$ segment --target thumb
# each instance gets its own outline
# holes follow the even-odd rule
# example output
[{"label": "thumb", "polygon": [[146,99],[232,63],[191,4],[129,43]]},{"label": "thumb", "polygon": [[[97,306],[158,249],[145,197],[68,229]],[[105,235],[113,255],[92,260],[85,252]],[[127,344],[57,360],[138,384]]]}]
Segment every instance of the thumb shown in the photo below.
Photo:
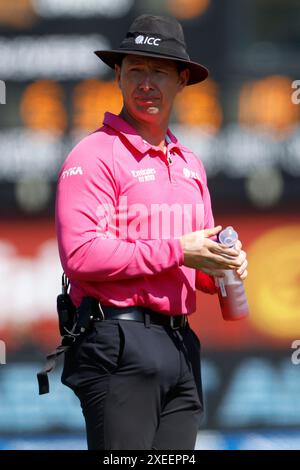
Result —
[{"label": "thumb", "polygon": [[213,228],[203,230],[204,237],[208,238],[216,235],[222,230],[222,226],[220,225],[217,226]]}]

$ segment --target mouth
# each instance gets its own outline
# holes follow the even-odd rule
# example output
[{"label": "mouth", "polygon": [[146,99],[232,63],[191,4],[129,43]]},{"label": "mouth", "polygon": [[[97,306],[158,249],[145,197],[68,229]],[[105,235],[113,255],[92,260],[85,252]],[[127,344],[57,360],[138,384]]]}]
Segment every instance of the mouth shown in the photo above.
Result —
[{"label": "mouth", "polygon": [[143,106],[154,106],[158,104],[159,100],[158,98],[138,97],[137,97],[134,99],[138,102],[137,103]]}]

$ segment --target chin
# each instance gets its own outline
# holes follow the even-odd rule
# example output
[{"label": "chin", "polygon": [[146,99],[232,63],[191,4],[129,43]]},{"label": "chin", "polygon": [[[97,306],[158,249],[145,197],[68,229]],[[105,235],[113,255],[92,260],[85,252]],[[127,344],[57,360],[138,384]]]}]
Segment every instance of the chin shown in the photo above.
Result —
[{"label": "chin", "polygon": [[160,111],[159,109],[155,107],[152,107],[150,108],[139,110],[137,114],[145,119],[150,121],[155,120],[156,120],[159,115],[160,115]]},{"label": "chin", "polygon": [[146,113],[152,115],[158,115],[160,111],[159,112],[159,108],[155,107],[149,107],[148,109],[147,107]]}]

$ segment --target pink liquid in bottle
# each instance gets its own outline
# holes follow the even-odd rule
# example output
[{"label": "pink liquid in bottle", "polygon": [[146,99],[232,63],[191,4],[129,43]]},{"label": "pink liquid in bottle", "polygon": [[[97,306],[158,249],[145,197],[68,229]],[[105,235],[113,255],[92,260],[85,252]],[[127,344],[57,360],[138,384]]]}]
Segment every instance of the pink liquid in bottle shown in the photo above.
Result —
[{"label": "pink liquid in bottle", "polygon": [[249,310],[246,296],[244,287],[242,281],[230,282],[230,278],[228,284],[228,277],[237,277],[234,272],[228,270],[228,273],[225,273],[225,278],[218,280],[218,295],[221,309],[224,320],[238,320],[248,316]]}]

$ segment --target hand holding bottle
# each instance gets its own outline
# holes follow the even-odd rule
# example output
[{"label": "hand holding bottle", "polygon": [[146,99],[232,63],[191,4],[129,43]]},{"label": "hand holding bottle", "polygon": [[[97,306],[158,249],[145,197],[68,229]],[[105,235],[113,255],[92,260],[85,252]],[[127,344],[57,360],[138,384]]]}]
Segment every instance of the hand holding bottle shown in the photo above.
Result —
[{"label": "hand holding bottle", "polygon": [[184,265],[192,268],[199,269],[207,274],[217,277],[224,277],[223,270],[234,269],[238,270],[243,268],[243,260],[240,256],[240,248],[228,247],[213,240],[222,229],[221,225],[213,228],[196,231],[183,235],[180,239],[184,255]]}]

